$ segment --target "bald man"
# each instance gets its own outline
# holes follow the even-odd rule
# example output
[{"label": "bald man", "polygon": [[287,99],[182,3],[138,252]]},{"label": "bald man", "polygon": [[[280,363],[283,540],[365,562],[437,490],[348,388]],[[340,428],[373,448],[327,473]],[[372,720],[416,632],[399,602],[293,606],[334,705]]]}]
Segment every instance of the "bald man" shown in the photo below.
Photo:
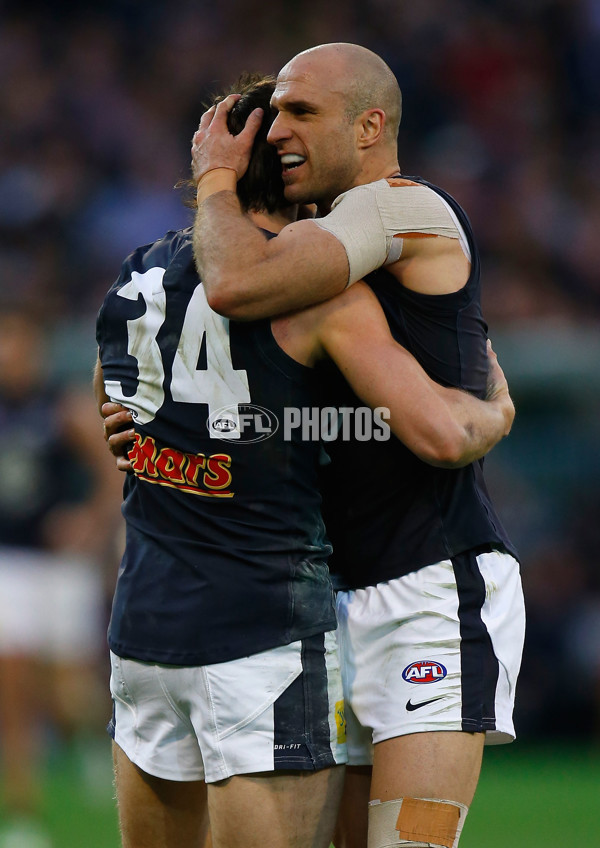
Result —
[{"label": "bald man", "polygon": [[[335,848],[382,848],[389,845],[456,847],[478,780],[484,743],[502,743],[514,739],[512,714],[524,632],[524,608],[517,555],[497,516],[485,486],[481,461],[461,469],[431,469],[396,442],[336,442],[327,447],[332,457],[326,518],[334,547],[334,567],[344,582],[337,603],[348,712],[349,771]],[[420,178],[402,176],[396,156],[402,97],[394,75],[378,55],[355,44],[327,44],[302,52],[282,69],[270,104],[277,113],[268,137],[279,153],[288,202],[317,204],[320,218],[292,223],[269,242],[245,219],[235,194],[236,180],[245,172],[249,147],[263,116],[259,109],[250,116],[244,131],[234,138],[226,131],[226,117],[235,96],[204,114],[192,150],[199,202],[194,237],[196,260],[213,310],[240,320],[272,316],[329,299],[364,276],[381,303],[395,338],[412,352],[435,380],[484,396],[487,328],[481,313],[479,255],[469,220],[453,198]]]}]

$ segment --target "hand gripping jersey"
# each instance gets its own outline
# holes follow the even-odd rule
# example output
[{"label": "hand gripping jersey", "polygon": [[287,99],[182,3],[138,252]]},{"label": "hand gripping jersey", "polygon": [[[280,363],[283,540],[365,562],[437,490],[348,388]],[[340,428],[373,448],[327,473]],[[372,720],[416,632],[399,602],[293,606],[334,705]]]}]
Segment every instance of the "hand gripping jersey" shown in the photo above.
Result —
[{"label": "hand gripping jersey", "polygon": [[155,244],[138,249],[124,263],[120,277],[108,294],[98,316],[97,335],[107,395],[133,410],[136,436],[130,455],[134,471],[126,477],[123,511],[127,526],[126,546],[116,586],[109,632],[110,649],[122,657],[179,665],[204,665],[238,658],[336,628],[332,592],[326,561],[331,549],[325,536],[318,485],[319,444],[284,432],[285,408],[317,405],[313,371],[290,359],[276,344],[268,321],[233,323],[211,311],[193,262],[190,230],[169,233]]},{"label": "hand gripping jersey", "polygon": [[[323,471],[324,516],[334,551],[330,567],[345,588],[358,588],[393,579],[468,550],[493,547],[517,556],[494,510],[483,477],[483,459],[462,469],[444,469],[426,465],[392,436],[389,441],[333,441],[326,446],[332,461]],[[452,209],[466,236],[471,258],[471,272],[465,287],[453,294],[427,295],[409,290],[383,268],[365,278],[382,305],[395,339],[412,353],[432,378],[447,386],[457,386],[484,398],[488,371],[486,350],[487,330],[480,307],[480,267],[478,251],[467,215],[452,197],[421,179],[409,176],[408,180],[436,191]],[[361,406],[347,385],[331,368],[324,395],[345,392],[347,406]]]}]

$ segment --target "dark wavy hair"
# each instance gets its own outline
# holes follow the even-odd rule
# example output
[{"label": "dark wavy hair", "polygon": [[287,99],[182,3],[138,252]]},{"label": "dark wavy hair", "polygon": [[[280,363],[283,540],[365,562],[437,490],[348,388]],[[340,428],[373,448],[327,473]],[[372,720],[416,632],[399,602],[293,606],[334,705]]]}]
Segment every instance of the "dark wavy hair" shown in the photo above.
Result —
[{"label": "dark wavy hair", "polygon": [[[215,96],[209,106],[220,102],[230,93],[242,94],[240,100],[236,102],[228,116],[228,128],[233,135],[237,135],[244,127],[248,117],[253,110],[259,107],[263,109],[263,119],[254,141],[249,167],[237,185],[237,193],[243,209],[249,211],[273,213],[289,205],[284,197],[284,186],[281,174],[281,165],[274,147],[267,142],[267,135],[272,122],[272,113],[270,102],[277,78],[257,73],[243,73],[228,91]],[[191,180],[178,184],[191,188],[194,195],[185,203],[195,207],[195,183]]]}]

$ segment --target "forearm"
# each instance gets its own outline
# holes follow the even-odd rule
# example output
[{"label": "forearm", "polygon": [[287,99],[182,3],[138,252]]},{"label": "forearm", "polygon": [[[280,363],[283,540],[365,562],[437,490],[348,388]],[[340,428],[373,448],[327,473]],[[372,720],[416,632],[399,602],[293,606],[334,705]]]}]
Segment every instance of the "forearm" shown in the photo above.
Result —
[{"label": "forearm", "polygon": [[390,411],[389,424],[395,436],[423,461],[441,467],[462,467],[481,457],[510,430],[514,411],[506,383],[498,380],[491,400],[484,401],[457,389],[446,388],[434,382],[410,353],[393,340],[383,313],[372,293],[360,283],[341,297],[318,309],[320,316],[317,328],[317,337],[322,350],[334,361],[357,395],[372,408],[385,407]]},{"label": "forearm", "polygon": [[321,229],[311,220],[302,220],[286,226],[276,238],[268,239],[243,212],[236,195],[230,191],[220,191],[209,196],[199,204],[194,225],[193,240],[195,260],[206,290],[209,306],[219,313],[236,320],[252,320],[291,312],[326,300],[343,291],[348,281],[348,264],[344,249],[337,239]]},{"label": "forearm", "polygon": [[196,214],[193,231],[193,247],[196,266],[204,285],[208,301],[214,310],[231,318],[246,319],[265,317],[270,314],[268,310],[259,315],[253,308],[254,302],[261,294],[252,283],[252,276],[244,268],[244,256],[259,263],[266,260],[267,239],[243,212],[234,191],[221,191],[212,195],[199,204]]},{"label": "forearm", "polygon": [[[480,428],[474,425],[466,412],[465,406],[449,402],[412,356],[401,347],[380,347],[375,360],[363,362],[362,366],[353,368],[347,355],[334,360],[360,399],[372,408],[387,408],[389,412],[388,423],[394,435],[420,459],[430,465],[452,468],[466,465],[483,455],[489,447],[486,433],[485,446]],[[497,431],[497,422],[494,423],[494,436]]]},{"label": "forearm", "polygon": [[384,353],[379,359],[378,371],[372,370],[370,375],[347,373],[350,383],[361,399],[373,408],[386,407],[390,413],[389,424],[394,435],[424,462],[438,467],[451,468],[463,467],[482,457],[509,432],[511,426],[507,422],[507,404],[501,400],[482,401],[459,390],[441,387],[429,378],[414,359],[406,351],[401,358],[395,349],[388,358]]}]

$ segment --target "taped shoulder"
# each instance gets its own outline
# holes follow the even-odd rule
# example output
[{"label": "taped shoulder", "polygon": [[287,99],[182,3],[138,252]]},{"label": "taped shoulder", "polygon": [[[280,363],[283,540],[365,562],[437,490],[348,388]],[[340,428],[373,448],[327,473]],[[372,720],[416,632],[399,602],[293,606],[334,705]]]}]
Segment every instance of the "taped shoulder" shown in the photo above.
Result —
[{"label": "taped shoulder", "polygon": [[428,187],[402,178],[393,178],[389,180],[381,180],[351,189],[337,198],[329,215],[314,221],[341,241],[347,253],[350,268],[349,285],[382,265],[394,263],[401,257],[403,238],[424,238],[441,236],[460,240],[466,255],[470,259],[465,235],[453,211],[441,196]]}]

